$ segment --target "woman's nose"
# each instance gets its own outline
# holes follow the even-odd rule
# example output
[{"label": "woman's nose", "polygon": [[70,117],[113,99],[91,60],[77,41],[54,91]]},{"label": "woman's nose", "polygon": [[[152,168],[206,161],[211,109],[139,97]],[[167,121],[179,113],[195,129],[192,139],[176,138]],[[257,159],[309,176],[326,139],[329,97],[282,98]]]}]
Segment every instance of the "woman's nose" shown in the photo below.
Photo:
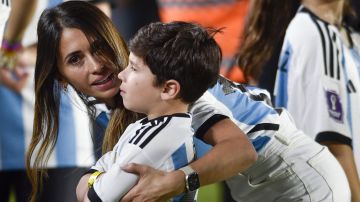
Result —
[{"label": "woman's nose", "polygon": [[91,56],[89,58],[89,63],[90,69],[92,73],[101,72],[104,67],[102,63],[98,61],[95,57]]}]

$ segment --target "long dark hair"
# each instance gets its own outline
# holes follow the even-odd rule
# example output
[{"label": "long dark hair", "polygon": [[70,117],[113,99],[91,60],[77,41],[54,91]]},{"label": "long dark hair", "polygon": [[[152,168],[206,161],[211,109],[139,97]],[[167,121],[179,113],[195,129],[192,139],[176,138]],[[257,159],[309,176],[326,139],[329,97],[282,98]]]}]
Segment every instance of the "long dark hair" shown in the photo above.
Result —
[{"label": "long dark hair", "polygon": [[301,5],[299,0],[253,0],[246,20],[242,44],[239,50],[238,56],[239,54],[238,62],[243,71],[247,82],[251,79],[257,81],[262,71],[262,67],[271,56],[273,51],[280,42],[281,44],[284,37],[286,29],[291,20],[295,16],[297,8]]},{"label": "long dark hair", "polygon": [[[343,17],[343,22],[348,26],[352,27],[356,32],[360,32],[360,9],[359,11],[360,7],[359,5],[356,9],[354,1],[348,0],[346,0],[344,4]],[[357,1],[359,0],[355,0]],[[357,9],[359,10],[356,10]]]},{"label": "long dark hair", "polygon": [[[100,60],[109,67],[114,67],[117,73],[127,66],[128,60],[128,51],[125,43],[108,17],[95,7],[88,3],[79,1],[70,1],[61,4],[53,8],[47,9],[43,12],[38,23],[38,37],[37,56],[35,70],[35,104],[33,133],[26,159],[27,171],[33,187],[31,201],[36,201],[38,192],[41,191],[43,177],[46,173],[44,169],[55,146],[58,137],[59,125],[59,116],[60,94],[62,87],[59,81],[61,75],[59,74],[57,62],[59,53],[59,45],[62,32],[64,28],[76,28],[82,30],[88,39],[95,39],[100,41],[101,45],[99,53]],[[136,115],[124,108],[119,96],[114,98],[119,106],[115,109],[113,118],[117,118],[118,120],[111,120],[107,132],[111,137],[105,137],[104,143],[110,141],[109,149],[113,145],[115,140],[127,125],[136,119]],[[91,103],[88,102],[86,94],[78,93],[88,107],[91,114]],[[112,122],[119,125],[111,126]]]}]

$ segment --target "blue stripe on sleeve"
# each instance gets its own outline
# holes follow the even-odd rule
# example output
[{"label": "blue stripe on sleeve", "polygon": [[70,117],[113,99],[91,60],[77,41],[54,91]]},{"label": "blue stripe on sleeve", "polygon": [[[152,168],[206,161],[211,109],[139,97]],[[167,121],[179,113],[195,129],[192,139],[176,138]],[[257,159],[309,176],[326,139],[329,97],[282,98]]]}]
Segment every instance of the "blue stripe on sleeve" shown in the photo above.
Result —
[{"label": "blue stripe on sleeve", "polygon": [[257,152],[258,152],[270,141],[270,137],[266,136],[257,136],[256,138],[251,140],[254,147]]},{"label": "blue stripe on sleeve", "polygon": [[171,157],[174,165],[174,169],[176,170],[182,167],[183,167],[189,163],[189,160],[187,158],[186,148],[185,144],[183,144],[173,153]]},{"label": "blue stripe on sleeve", "polygon": [[276,111],[261,101],[255,101],[253,100],[245,94],[238,89],[234,89],[236,90],[231,93],[225,94],[223,90],[223,86],[218,82],[214,87],[208,90],[215,98],[226,106],[232,113],[234,118],[243,123],[250,125],[254,125],[258,123],[269,114],[276,114]]},{"label": "blue stripe on sleeve", "polygon": [[286,43],[286,47],[285,52],[281,55],[278,67],[277,80],[277,92],[275,92],[276,96],[275,97],[275,106],[278,107],[282,107],[287,108],[288,94],[287,88],[288,86],[288,76],[289,64],[292,54],[293,56],[293,51],[291,45],[288,43]]},{"label": "blue stripe on sleeve", "polygon": [[212,149],[212,146],[195,137],[193,139],[195,148],[196,156],[197,159],[201,158],[203,156],[207,153]]}]

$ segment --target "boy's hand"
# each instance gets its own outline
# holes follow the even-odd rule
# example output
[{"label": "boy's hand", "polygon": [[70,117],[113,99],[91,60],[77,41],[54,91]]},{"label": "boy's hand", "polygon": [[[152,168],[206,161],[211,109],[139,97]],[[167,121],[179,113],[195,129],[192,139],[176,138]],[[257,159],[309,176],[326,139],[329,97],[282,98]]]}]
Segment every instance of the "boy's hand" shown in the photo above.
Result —
[{"label": "boy's hand", "polygon": [[84,201],[89,201],[87,197],[88,187],[88,179],[90,178],[91,174],[87,174],[83,176],[82,176],[76,188],[76,191],[77,201],[86,202]]}]

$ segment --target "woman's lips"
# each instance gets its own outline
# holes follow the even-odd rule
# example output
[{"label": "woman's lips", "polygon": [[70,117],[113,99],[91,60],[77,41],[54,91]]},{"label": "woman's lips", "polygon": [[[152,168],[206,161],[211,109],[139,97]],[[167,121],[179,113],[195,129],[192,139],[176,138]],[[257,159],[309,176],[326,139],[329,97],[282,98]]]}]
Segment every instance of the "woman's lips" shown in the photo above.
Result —
[{"label": "woman's lips", "polygon": [[106,77],[100,80],[96,80],[96,81],[91,84],[93,85],[100,85],[105,83],[112,79],[113,75],[114,74],[111,74]]},{"label": "woman's lips", "polygon": [[115,84],[114,78],[115,78],[113,74],[110,74],[109,76],[101,80],[97,81],[92,84],[93,86],[100,90],[107,90],[114,87],[114,82]]}]

